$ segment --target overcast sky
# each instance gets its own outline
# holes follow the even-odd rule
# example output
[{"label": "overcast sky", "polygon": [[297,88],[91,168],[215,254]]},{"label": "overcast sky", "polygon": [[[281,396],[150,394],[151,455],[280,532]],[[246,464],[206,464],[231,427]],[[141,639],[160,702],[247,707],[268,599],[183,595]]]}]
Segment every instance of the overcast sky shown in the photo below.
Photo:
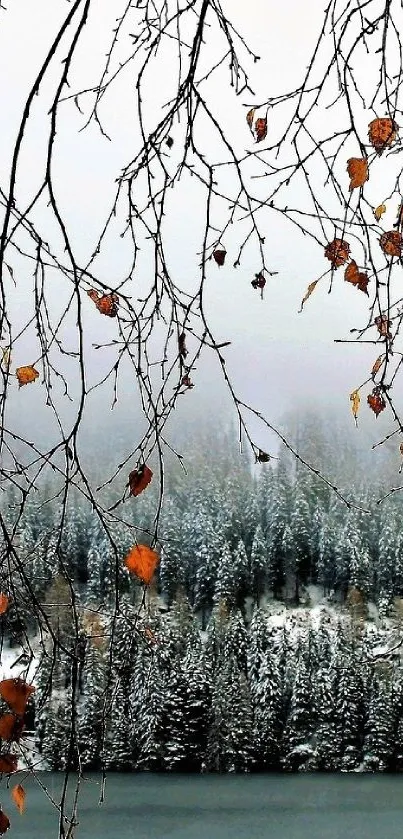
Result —
[{"label": "overcast sky", "polygon": [[[347,336],[351,328],[365,322],[368,305],[366,298],[337,277],[331,296],[326,285],[320,284],[302,313],[297,312],[308,284],[318,277],[327,266],[320,248],[274,215],[267,218],[265,231],[270,267],[279,273],[267,282],[263,302],[249,284],[259,266],[248,252],[242,266],[235,271],[230,258],[222,269],[210,264],[206,305],[219,339],[233,341],[226,352],[227,368],[233,377],[238,394],[277,422],[284,409],[316,399],[323,406],[332,404],[349,414],[349,393],[367,377],[377,349],[335,344],[333,339]],[[94,125],[79,134],[83,121],[72,103],[65,103],[57,139],[57,194],[73,234],[78,258],[84,262],[92,250],[114,189],[114,179],[131,155],[132,131],[133,84],[129,73],[106,103],[102,112],[114,142],[105,141]],[[314,0],[302,6],[299,0],[276,3],[265,0],[225,0],[224,9],[262,60],[250,68],[250,80],[258,102],[297,86],[305,70],[321,26],[324,2]],[[7,11],[0,14],[0,93],[2,104],[0,176],[3,187],[7,184],[9,162],[24,99],[60,20],[68,7],[65,0],[9,0]],[[109,28],[125,3],[96,0],[72,76],[72,89],[96,82]],[[197,265],[198,233],[198,194],[187,187],[177,200],[167,228],[172,241],[172,265],[181,279]],[[26,137],[17,194],[21,206],[28,201],[38,183],[52,83],[51,76],[39,101],[34,103],[31,127]],[[246,108],[254,104],[251,94],[239,97],[238,105],[223,76],[213,96],[213,106],[232,132],[238,132],[237,141],[247,149],[253,145],[245,120]],[[124,273],[130,254],[118,235],[96,267],[103,282]],[[150,109],[157,109],[169,82],[166,72],[155,62],[155,76],[150,82]],[[13,307],[23,307],[30,271],[16,257],[14,265],[18,287],[14,294]],[[218,387],[218,371],[208,365],[193,376],[197,388]],[[95,341],[112,325],[101,323],[88,302],[88,330]],[[27,363],[26,348],[20,345],[16,353],[15,364]],[[23,390],[12,397],[25,406],[31,397]],[[37,222],[46,228],[46,211],[37,214]]]}]

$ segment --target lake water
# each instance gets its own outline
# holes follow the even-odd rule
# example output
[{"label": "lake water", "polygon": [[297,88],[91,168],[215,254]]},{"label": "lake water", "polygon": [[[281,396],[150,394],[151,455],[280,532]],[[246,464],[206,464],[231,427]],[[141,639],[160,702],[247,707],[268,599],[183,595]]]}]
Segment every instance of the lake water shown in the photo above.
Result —
[{"label": "lake water", "polygon": [[[369,775],[277,775],[197,776],[133,774],[112,774],[107,777],[105,804],[99,805],[100,777],[92,774],[83,782],[79,810],[80,823],[74,839],[399,839],[403,834],[403,776]],[[32,778],[24,782],[27,791],[26,810],[21,817],[9,800],[9,794],[2,784],[2,806],[12,820],[10,839],[54,839],[58,836],[57,815]],[[60,789],[62,778],[52,773],[40,773],[40,779],[55,796]]]}]

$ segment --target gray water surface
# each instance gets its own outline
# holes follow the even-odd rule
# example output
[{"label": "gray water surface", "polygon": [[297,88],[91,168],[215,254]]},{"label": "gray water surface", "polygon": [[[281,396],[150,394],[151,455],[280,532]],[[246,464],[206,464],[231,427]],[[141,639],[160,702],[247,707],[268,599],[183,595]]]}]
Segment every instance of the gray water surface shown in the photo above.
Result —
[{"label": "gray water surface", "polygon": [[[105,802],[99,806],[100,776],[90,775],[82,784],[79,802],[79,824],[74,839],[401,839],[403,832],[403,777],[380,775],[274,775],[201,776],[134,774],[111,774],[107,776]],[[2,786],[2,805],[12,821],[9,839],[55,839],[58,835],[58,816],[33,778],[24,783],[27,792],[26,811],[21,817],[12,806],[7,790]],[[60,790],[62,777],[52,773],[39,773],[40,780],[56,798]]]}]

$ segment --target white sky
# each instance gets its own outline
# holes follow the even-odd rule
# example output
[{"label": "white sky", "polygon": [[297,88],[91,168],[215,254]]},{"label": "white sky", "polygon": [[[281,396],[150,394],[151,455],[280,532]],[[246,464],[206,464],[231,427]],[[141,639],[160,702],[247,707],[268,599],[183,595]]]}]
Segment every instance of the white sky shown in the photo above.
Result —
[{"label": "white sky", "polygon": [[[279,273],[267,283],[263,302],[249,284],[259,267],[248,253],[242,267],[234,271],[231,258],[221,270],[212,265],[209,271],[207,305],[219,339],[233,341],[226,353],[227,368],[233,376],[238,394],[276,421],[284,408],[297,405],[299,401],[317,399],[321,405],[338,403],[346,413],[350,412],[348,394],[365,379],[377,353],[375,348],[335,345],[333,338],[348,336],[349,329],[365,322],[368,300],[338,277],[330,297],[324,284],[319,286],[301,314],[297,314],[306,286],[328,267],[319,248],[280,219],[268,217],[265,231],[271,267]],[[101,137],[94,126],[79,134],[82,121],[71,103],[66,105],[57,140],[57,194],[73,232],[78,254],[83,260],[90,254],[114,188],[114,180],[131,153],[133,118],[132,84],[129,74],[104,109],[105,121],[113,136],[113,144]],[[250,80],[258,101],[296,87],[308,63],[320,26],[325,3],[321,0],[274,2],[263,0],[226,0],[222,6],[262,60],[250,68]],[[8,0],[8,11],[0,14],[0,94],[2,105],[2,129],[0,139],[0,181],[6,185],[10,156],[24,99],[58,23],[68,7],[66,0]],[[166,224],[173,242],[172,262],[181,278],[197,264],[198,230],[197,224],[198,196],[187,188]],[[96,0],[79,55],[74,81],[85,87],[97,78],[97,61],[104,52],[106,29],[125,3]],[[38,182],[46,117],[46,97],[34,103],[32,124],[22,159],[18,195],[21,204],[28,199]],[[224,85],[214,93],[214,106],[246,149],[253,147],[245,121],[246,107],[254,104],[250,95],[241,96],[237,105]],[[115,243],[98,267],[101,280],[124,273],[129,253]],[[156,110],[169,82],[165,71],[156,64],[150,87],[150,111]],[[18,289],[13,302],[23,307],[30,272],[16,259]],[[215,381],[210,366],[193,377],[197,386],[208,388]],[[94,340],[99,339],[100,323],[88,302],[89,329]],[[25,388],[13,397],[26,405],[29,397]],[[28,363],[23,346],[15,359],[16,364]],[[48,99],[53,86],[47,85]]]}]

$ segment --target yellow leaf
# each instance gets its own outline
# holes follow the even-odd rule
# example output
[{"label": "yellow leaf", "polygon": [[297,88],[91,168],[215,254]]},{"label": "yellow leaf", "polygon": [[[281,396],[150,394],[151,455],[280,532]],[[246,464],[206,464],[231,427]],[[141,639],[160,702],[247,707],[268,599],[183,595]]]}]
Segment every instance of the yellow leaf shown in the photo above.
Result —
[{"label": "yellow leaf", "polygon": [[22,814],[25,808],[25,803],[26,793],[24,789],[21,784],[13,786],[11,793],[12,798],[16,806],[21,814]]},{"label": "yellow leaf", "polygon": [[373,210],[374,215],[377,221],[379,221],[384,213],[386,212],[386,206],[383,202]]},{"label": "yellow leaf", "polygon": [[31,365],[26,365],[28,366],[23,366],[16,369],[16,374],[20,387],[35,381],[39,376],[39,372]]},{"label": "yellow leaf", "polygon": [[318,282],[318,280],[316,280],[309,284],[306,292],[301,302],[301,306],[299,310],[298,309],[299,313],[302,312],[303,308],[304,305],[315,289],[316,286]]},{"label": "yellow leaf", "polygon": [[360,403],[360,397],[359,392],[358,390],[354,390],[350,395],[351,406],[352,412],[357,426],[357,419]]}]

